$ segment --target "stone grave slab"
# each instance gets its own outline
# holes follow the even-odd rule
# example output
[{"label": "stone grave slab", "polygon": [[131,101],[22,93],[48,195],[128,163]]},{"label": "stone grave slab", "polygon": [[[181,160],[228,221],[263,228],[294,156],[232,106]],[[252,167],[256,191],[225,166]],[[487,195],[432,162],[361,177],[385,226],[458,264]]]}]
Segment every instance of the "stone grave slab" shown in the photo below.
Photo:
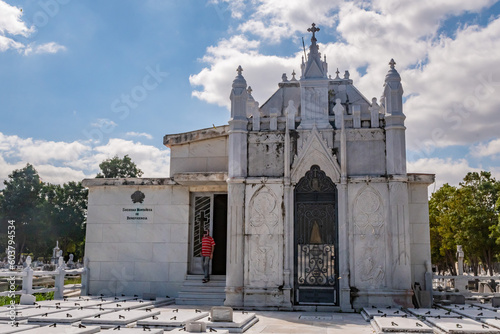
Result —
[{"label": "stone grave slab", "polygon": [[[68,308],[45,307],[32,307],[34,308],[29,308],[16,311],[15,321],[27,320],[30,317],[46,314],[68,311],[72,309]],[[0,320],[11,320],[9,312],[0,313]]]},{"label": "stone grave slab", "polygon": [[497,328],[495,329],[500,329],[500,317],[496,319],[492,319],[484,318],[486,319],[481,319],[481,323],[482,322],[488,325]]},{"label": "stone grave slab", "polygon": [[209,317],[200,319],[200,321],[206,322],[207,331],[211,328],[217,330],[218,332],[222,330],[228,330],[229,333],[242,333],[259,321],[255,313],[243,312],[233,312],[233,322],[210,321],[213,320]]},{"label": "stone grave slab", "polygon": [[370,321],[374,316],[389,317],[387,316],[406,317],[409,316],[405,312],[398,308],[388,307],[383,308],[375,307],[366,307],[362,309],[361,314],[366,321]]},{"label": "stone grave slab", "polygon": [[500,318],[500,313],[493,311],[485,309],[480,310],[476,308],[466,308],[464,309],[454,309],[453,312],[454,312],[468,318],[479,320],[483,318]]},{"label": "stone grave slab", "polygon": [[[109,332],[110,334],[114,333],[119,334],[163,334],[165,330],[161,329],[157,329],[159,328],[153,329],[154,328],[144,329],[143,327],[139,328],[126,328],[120,327],[120,330],[116,330],[114,331],[111,329],[105,331],[101,331],[101,333],[105,333]],[[181,332],[184,333],[186,332]]]},{"label": "stone grave slab", "polygon": [[416,318],[412,317],[406,318],[389,316],[387,317],[374,316],[371,322],[372,326],[377,333],[433,333],[433,329],[426,324]]},{"label": "stone grave slab", "polygon": [[500,306],[498,307],[493,306],[491,303],[487,303],[483,304],[479,303],[475,303],[471,304],[474,305],[477,309],[482,308],[494,311],[498,311],[500,310]]},{"label": "stone grave slab", "polygon": [[28,323],[41,324],[50,324],[54,323],[61,324],[71,324],[80,321],[85,318],[93,317],[97,315],[105,314],[113,311],[111,310],[106,310],[102,311],[97,309],[72,309],[68,311],[61,311],[53,313],[40,315],[31,317],[28,317]]},{"label": "stone grave slab", "polygon": [[[23,305],[15,304],[14,309],[16,310],[19,310],[28,308],[35,307],[35,305]],[[6,311],[11,311],[9,310],[13,309],[12,307],[5,305],[0,307],[0,313],[2,313]]]},{"label": "stone grave slab", "polygon": [[85,307],[83,308],[94,307],[99,308],[100,306],[112,303],[115,301],[110,298],[106,299],[102,298],[97,299],[72,300],[55,300],[39,302],[39,306],[40,305],[48,307],[55,307],[57,306],[65,308],[78,308]]},{"label": "stone grave slab", "polygon": [[136,301],[132,300],[122,300],[124,301],[120,301],[116,302],[114,301],[110,303],[94,305],[93,306],[89,306],[87,307],[94,308],[99,308],[117,310],[133,309],[146,308],[153,308],[154,306],[154,301],[146,301],[140,300]]},{"label": "stone grave slab", "polygon": [[427,317],[444,318],[458,318],[462,316],[456,313],[445,309],[439,308],[420,308],[418,309],[414,308],[410,308],[406,310],[413,315],[416,316],[427,318]]},{"label": "stone grave slab", "polygon": [[137,321],[137,325],[140,326],[159,327],[171,329],[181,327],[183,327],[186,323],[196,321],[202,318],[207,318],[209,315],[209,313],[191,309],[174,309],[172,310],[161,311],[160,315],[151,316],[147,318]]},{"label": "stone grave slab", "polygon": [[16,333],[26,331],[26,330],[35,328],[39,327],[38,325],[34,325],[20,324],[16,325],[18,326],[13,326],[10,324],[0,324],[0,333],[5,334]]},{"label": "stone grave slab", "polygon": [[87,326],[84,328],[80,328],[76,326],[62,325],[57,324],[54,326],[52,325],[40,327],[28,330],[22,332],[20,333],[27,334],[91,334],[100,332],[100,326]]},{"label": "stone grave slab", "polygon": [[98,325],[104,328],[112,328],[117,326],[126,327],[137,322],[137,321],[154,316],[159,315],[160,311],[133,310],[129,311],[125,310],[118,311],[89,317],[86,317],[80,321],[84,325]]},{"label": "stone grave slab", "polygon": [[426,321],[441,331],[437,333],[456,334],[463,334],[472,333],[479,334],[486,333],[491,334],[495,333],[496,334],[500,333],[498,330],[490,326],[476,321],[471,319],[461,319],[447,318],[443,319],[431,318],[427,318]]}]

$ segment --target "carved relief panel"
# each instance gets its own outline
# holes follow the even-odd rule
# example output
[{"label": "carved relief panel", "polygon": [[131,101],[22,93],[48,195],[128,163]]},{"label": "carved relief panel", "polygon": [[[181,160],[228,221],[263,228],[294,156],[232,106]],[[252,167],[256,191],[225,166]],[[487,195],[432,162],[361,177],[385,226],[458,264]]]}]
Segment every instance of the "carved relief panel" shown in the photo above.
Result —
[{"label": "carved relief panel", "polygon": [[354,246],[355,284],[357,288],[377,288],[385,285],[386,267],[386,229],[384,205],[380,194],[376,189],[368,185],[359,190],[352,204],[352,218],[354,229]]},{"label": "carved relief panel", "polygon": [[263,184],[259,182],[254,184],[247,184],[246,189],[245,218],[245,261],[247,270],[245,272],[245,281],[247,286],[263,288],[266,287],[276,287],[283,284],[283,215],[282,211],[283,199],[283,189],[281,184]]}]

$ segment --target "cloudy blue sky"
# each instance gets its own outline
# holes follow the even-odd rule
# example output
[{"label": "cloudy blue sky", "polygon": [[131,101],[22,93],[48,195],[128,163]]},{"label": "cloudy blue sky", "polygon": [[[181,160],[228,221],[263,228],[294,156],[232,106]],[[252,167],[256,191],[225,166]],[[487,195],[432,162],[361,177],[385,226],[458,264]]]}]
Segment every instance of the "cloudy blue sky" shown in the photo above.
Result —
[{"label": "cloudy blue sky", "polygon": [[95,1],[58,0],[0,0],[0,183],[14,169],[23,167],[27,162],[33,163],[45,182],[59,183],[96,176],[100,161],[113,156],[129,154],[144,172],[144,177],[167,177],[169,172],[169,150],[162,145],[162,137],[166,134],[188,131],[227,123],[230,87],[237,66],[241,64],[254,96],[261,104],[275,91],[283,73],[299,72],[303,36],[308,42],[310,37],[306,30],[314,21],[321,29],[317,36],[322,54],[326,55],[330,70],[349,70],[354,83],[368,99],[380,97],[388,61],[394,57],[404,85],[409,172],[437,173],[436,188],[446,182],[456,185],[468,171],[489,170],[500,179],[500,2],[492,0],[433,0],[411,1],[390,0],[354,1],[326,0],[151,0],[139,1],[117,0]]}]

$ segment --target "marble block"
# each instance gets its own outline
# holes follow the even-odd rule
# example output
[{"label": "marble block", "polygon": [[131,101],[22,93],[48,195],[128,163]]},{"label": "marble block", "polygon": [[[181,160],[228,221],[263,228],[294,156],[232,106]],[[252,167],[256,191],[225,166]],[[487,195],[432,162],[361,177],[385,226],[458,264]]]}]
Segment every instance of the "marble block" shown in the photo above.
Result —
[{"label": "marble block", "polygon": [[145,308],[147,307],[152,308],[154,305],[154,301],[146,301],[140,300],[136,301],[132,300],[127,300],[125,301],[113,302],[111,303],[103,304],[100,306],[92,306],[92,308],[101,308],[105,309],[122,310]]},{"label": "marble block", "polygon": [[123,310],[121,311],[113,312],[100,315],[96,315],[91,317],[87,317],[82,320],[82,324],[87,325],[99,325],[103,327],[112,326],[112,327],[119,326],[125,326],[143,319],[160,314],[160,311],[132,310],[129,311]]},{"label": "marble block", "polygon": [[20,298],[20,304],[23,305],[34,305],[36,301],[36,297],[30,294],[22,294]]},{"label": "marble block", "polygon": [[214,322],[233,322],[233,309],[230,307],[217,306],[211,308],[210,317],[211,315],[211,321]]},{"label": "marble block", "polygon": [[500,313],[493,311],[485,309],[481,309],[481,310],[474,308],[467,308],[463,309],[462,308],[458,309],[454,309],[453,312],[457,313],[465,317],[477,320],[479,320],[483,318],[490,318],[494,319],[496,318],[500,318]]},{"label": "marble block", "polygon": [[32,329],[39,327],[38,325],[34,325],[18,324],[17,326],[13,326],[9,324],[0,324],[0,333],[5,334],[24,332],[27,330]]},{"label": "marble block", "polygon": [[192,321],[194,322],[189,322],[186,324],[185,329],[187,332],[194,333],[205,333],[206,331],[206,324],[205,322],[197,321]]},{"label": "marble block", "polygon": [[165,327],[169,328],[178,327],[189,322],[197,321],[199,319],[208,317],[209,313],[207,312],[200,312],[195,310],[181,309],[174,310],[162,311],[159,315],[153,316],[137,321],[137,326],[148,326]]},{"label": "marble block", "polygon": [[91,334],[100,332],[100,327],[96,326],[88,326],[85,328],[80,328],[75,326],[62,325],[48,326],[40,327],[20,332],[26,334]]},{"label": "marble block", "polygon": [[428,318],[425,320],[445,333],[451,333],[455,334],[460,333],[460,334],[471,333],[481,334],[482,333],[498,333],[498,331],[490,326],[481,323],[470,319],[456,319],[450,318],[442,319],[432,318]]},{"label": "marble block", "polygon": [[[44,307],[34,307],[32,308],[28,308],[20,310],[16,310],[15,321],[19,321],[28,319],[30,317],[39,316],[37,315],[49,314],[58,312],[62,312],[71,310],[70,308],[66,308]],[[10,316],[10,312],[2,312],[0,315],[0,320],[11,320]]]},{"label": "marble block", "polygon": [[374,317],[375,316],[386,317],[390,316],[401,317],[405,317],[409,316],[405,312],[398,308],[390,307],[382,308],[376,307],[372,307],[370,308],[366,307],[362,309],[361,314],[366,321],[368,321]]},{"label": "marble block", "polygon": [[28,323],[46,323],[69,324],[74,323],[80,321],[85,318],[92,317],[98,315],[108,313],[113,311],[109,310],[103,311],[95,309],[72,309],[68,311],[61,311],[53,313],[48,313],[31,317],[28,317]]},{"label": "marble block", "polygon": [[430,308],[420,308],[418,309],[414,308],[410,308],[406,310],[412,314],[416,316],[424,317],[425,318],[429,317],[442,318],[458,318],[462,316],[456,313],[445,309],[437,308],[438,309]]},{"label": "marble block", "polygon": [[241,312],[234,312],[233,315],[233,322],[214,322],[208,318],[204,318],[200,320],[206,322],[207,327],[215,329],[219,332],[222,330],[227,330],[231,333],[242,333],[259,321],[255,313]]},{"label": "marble block", "polygon": [[377,333],[403,333],[407,332],[416,333],[433,333],[433,329],[421,321],[416,318],[387,317],[383,317],[375,316],[371,322]]}]

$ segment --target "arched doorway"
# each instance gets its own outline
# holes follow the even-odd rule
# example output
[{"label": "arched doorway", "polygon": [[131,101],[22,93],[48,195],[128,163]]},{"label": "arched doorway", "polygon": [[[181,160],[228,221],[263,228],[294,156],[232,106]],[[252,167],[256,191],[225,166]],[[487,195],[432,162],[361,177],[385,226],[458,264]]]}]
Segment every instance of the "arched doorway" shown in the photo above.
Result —
[{"label": "arched doorway", "polygon": [[294,191],[295,199],[295,208],[294,239],[295,259],[294,282],[295,304],[319,304],[338,305],[338,213],[337,188],[330,178],[317,165],[313,165],[305,175],[297,184]]}]

